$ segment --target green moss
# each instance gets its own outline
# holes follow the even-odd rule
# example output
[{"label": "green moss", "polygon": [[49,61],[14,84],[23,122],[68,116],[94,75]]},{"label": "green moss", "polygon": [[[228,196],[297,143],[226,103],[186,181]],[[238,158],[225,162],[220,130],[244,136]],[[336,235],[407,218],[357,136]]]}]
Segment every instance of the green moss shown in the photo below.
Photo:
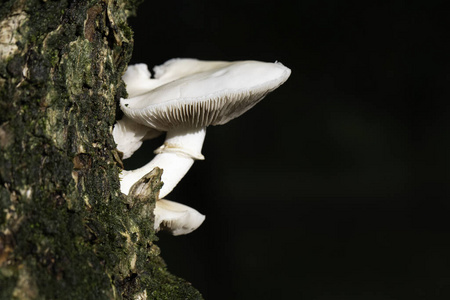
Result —
[{"label": "green moss", "polygon": [[[62,58],[61,65],[62,71],[66,77],[66,85],[69,93],[73,96],[77,96],[83,93],[83,88],[92,88],[94,80],[91,67],[91,55],[93,48],[90,42],[83,38],[79,37],[78,39],[70,43],[67,48],[65,53]],[[78,104],[81,105],[87,105],[83,102]],[[83,97],[79,98],[83,100]]]}]

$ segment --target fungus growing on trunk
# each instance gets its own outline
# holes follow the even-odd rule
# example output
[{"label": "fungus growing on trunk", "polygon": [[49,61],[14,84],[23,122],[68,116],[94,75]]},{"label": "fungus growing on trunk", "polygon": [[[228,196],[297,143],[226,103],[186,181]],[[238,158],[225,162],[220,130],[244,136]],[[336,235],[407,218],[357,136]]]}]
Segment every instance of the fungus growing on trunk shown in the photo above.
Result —
[{"label": "fungus growing on trunk", "polygon": [[[160,197],[164,198],[177,184],[190,168],[195,160],[204,159],[201,151],[206,132],[206,127],[210,125],[222,125],[246,112],[261,100],[270,92],[277,88],[287,80],[291,70],[279,63],[269,63],[254,61],[239,61],[235,62],[213,61],[201,61],[193,59],[173,59],[160,66],[155,68],[155,79],[150,79],[150,74],[144,65],[130,66],[123,79],[131,84],[127,89],[131,98],[121,99],[120,106],[126,117],[133,121],[158,132],[167,131],[166,139],[163,145],[155,150],[156,156],[147,164],[139,169],[128,171],[123,171],[121,175],[121,192],[128,195],[130,187],[142,177],[156,167],[163,169],[162,180],[164,184],[160,192]],[[120,146],[120,141],[116,141]]]}]

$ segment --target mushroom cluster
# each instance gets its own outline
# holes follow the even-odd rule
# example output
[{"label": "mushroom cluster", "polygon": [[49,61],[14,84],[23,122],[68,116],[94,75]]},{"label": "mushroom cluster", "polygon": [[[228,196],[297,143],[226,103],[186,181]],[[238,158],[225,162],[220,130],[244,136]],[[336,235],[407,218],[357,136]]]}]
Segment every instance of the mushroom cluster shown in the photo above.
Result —
[{"label": "mushroom cluster", "polygon": [[195,59],[172,59],[160,66],[154,67],[154,79],[145,64],[130,65],[123,77],[127,87],[129,99],[121,99],[120,106],[125,116],[114,125],[113,134],[118,150],[122,152],[124,159],[130,157],[141,145],[144,140],[153,138],[166,131],[166,138],[164,144],[153,152],[157,155],[148,163],[137,170],[123,171],[121,175],[121,192],[127,194],[134,183],[156,167],[163,169],[162,180],[164,184],[159,193],[161,200],[156,201],[155,218],[155,229],[165,228],[175,235],[186,234],[196,229],[206,217],[190,207],[172,201],[161,199],[169,194],[188,171],[195,161],[205,159],[201,152],[206,132],[206,127],[210,125],[222,125],[244,113],[260,101],[270,92],[277,88],[287,80],[291,71],[280,63],[268,63],[256,61],[239,61],[235,62],[215,61],[202,61]]}]

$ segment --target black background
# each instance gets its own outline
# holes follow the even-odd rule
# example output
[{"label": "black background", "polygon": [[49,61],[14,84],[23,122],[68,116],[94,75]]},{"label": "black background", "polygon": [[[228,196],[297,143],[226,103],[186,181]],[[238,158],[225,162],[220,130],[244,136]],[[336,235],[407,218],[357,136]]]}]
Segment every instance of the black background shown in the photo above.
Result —
[{"label": "black background", "polygon": [[[171,272],[188,280],[209,299],[450,299],[449,149],[449,47],[446,26],[449,11],[444,8],[444,1],[273,1],[228,0],[224,1],[166,0],[144,2],[130,22],[135,34],[135,46],[132,63],[147,63],[151,68],[175,57],[188,57],[209,60],[246,60],[279,61],[293,70],[290,79],[246,114],[226,125],[208,128],[203,150],[206,160],[196,162],[188,174],[167,198],[191,206],[206,215],[206,222],[192,234],[176,237],[161,233],[158,244]],[[125,163],[127,169],[140,167],[153,157],[152,151],[163,142],[163,137],[149,142]]]}]

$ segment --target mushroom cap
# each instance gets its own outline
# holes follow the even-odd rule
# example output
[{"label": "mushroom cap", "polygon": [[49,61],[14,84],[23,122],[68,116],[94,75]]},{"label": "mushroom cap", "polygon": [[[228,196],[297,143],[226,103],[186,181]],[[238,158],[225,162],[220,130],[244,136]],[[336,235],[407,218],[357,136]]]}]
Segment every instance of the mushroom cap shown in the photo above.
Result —
[{"label": "mushroom cap", "polygon": [[[160,78],[167,77],[169,82],[159,86],[145,93],[129,99],[121,99],[121,108],[126,115],[135,121],[143,125],[154,128],[160,131],[168,131],[177,127],[203,127],[211,125],[221,125],[241,115],[254,106],[268,94],[286,81],[291,73],[290,69],[279,63],[269,63],[254,61],[222,62],[204,62],[190,59],[186,60],[180,59],[170,61],[160,67],[155,68],[156,75]],[[175,76],[177,67],[183,75],[179,77]]]},{"label": "mushroom cap", "polygon": [[186,205],[165,199],[161,199],[157,201],[154,211],[155,219],[154,228],[157,232],[161,229],[168,231],[174,235],[182,235],[190,233],[199,227],[205,219],[205,216],[200,213],[196,210]]},{"label": "mushroom cap", "polygon": [[142,64],[129,65],[125,73],[122,78],[126,85],[126,88],[129,98],[135,97],[139,95],[143,94],[155,88],[160,85],[158,81],[150,78],[151,74],[146,64],[140,63]]},{"label": "mushroom cap", "polygon": [[126,88],[129,98],[135,97],[143,94],[157,87],[169,82],[185,76],[215,68],[228,64],[228,62],[218,61],[200,61],[196,59],[185,59],[175,58],[165,62],[164,64],[153,67],[154,78],[151,78],[151,74],[146,63],[141,63],[128,66],[126,71],[122,78],[126,84]]},{"label": "mushroom cap", "polygon": [[230,64],[230,62],[222,61],[204,61],[196,59],[188,58],[174,58],[167,61],[163,64],[153,68],[154,76],[155,80],[166,83],[189,75],[222,67],[224,67]]},{"label": "mushroom cap", "polygon": [[113,131],[113,138],[117,145],[117,149],[123,153],[123,158],[121,159],[126,159],[132,156],[135,151],[140,148],[144,140],[154,138],[163,133],[152,128],[147,127],[133,121],[129,117],[124,116],[121,120],[118,120],[114,126]]}]

